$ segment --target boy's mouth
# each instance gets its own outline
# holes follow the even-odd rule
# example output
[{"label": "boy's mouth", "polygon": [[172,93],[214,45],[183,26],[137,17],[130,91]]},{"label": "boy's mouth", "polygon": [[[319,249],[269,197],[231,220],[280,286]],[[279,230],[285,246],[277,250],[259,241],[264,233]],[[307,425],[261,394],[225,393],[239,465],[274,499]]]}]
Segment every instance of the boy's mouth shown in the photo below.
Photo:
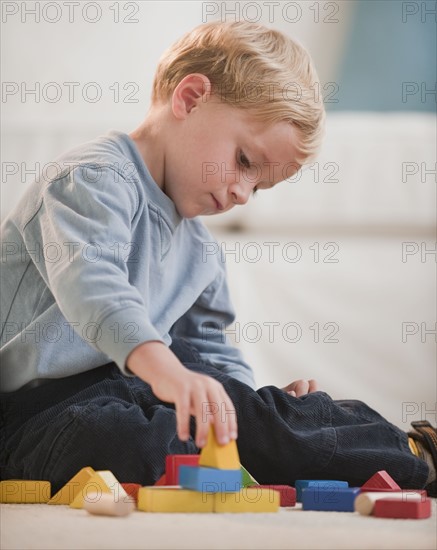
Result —
[{"label": "boy's mouth", "polygon": [[216,204],[216,208],[219,210],[223,210],[224,208],[219,201],[215,198],[213,194],[211,194]]}]

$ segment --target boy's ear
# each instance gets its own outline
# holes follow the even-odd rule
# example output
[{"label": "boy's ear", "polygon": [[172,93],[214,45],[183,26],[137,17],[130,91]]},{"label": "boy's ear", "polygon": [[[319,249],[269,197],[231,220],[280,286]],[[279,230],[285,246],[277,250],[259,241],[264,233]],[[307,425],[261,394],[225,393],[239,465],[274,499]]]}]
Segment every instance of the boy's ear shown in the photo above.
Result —
[{"label": "boy's ear", "polygon": [[190,113],[197,108],[200,103],[208,101],[211,94],[211,85],[210,81],[205,75],[198,73],[194,73],[184,77],[176,87],[173,93],[172,100],[172,110],[177,119],[184,119]]}]

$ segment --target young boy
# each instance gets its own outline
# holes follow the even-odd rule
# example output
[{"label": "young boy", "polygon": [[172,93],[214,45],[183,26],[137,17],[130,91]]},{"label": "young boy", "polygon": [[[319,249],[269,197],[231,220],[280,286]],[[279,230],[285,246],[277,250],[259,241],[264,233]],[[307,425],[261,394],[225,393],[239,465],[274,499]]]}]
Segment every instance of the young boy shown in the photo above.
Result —
[{"label": "young boy", "polygon": [[197,453],[204,444],[209,424],[213,423],[220,443],[237,438],[241,461],[261,483],[293,483],[296,478],[342,478],[357,486],[381,468],[388,470],[403,487],[422,488],[436,477],[426,440],[432,441],[432,427],[420,428],[411,452],[406,435],[359,401],[335,401],[317,389],[315,381],[296,381],[281,390],[272,386],[256,391],[252,370],[225,338],[225,329],[234,319],[224,269],[218,258],[204,255],[204,246],[213,239],[197,216],[218,214],[247,202],[252,192],[270,188],[293,174],[317,152],[323,128],[324,108],[313,96],[317,77],[307,52],[298,44],[274,30],[250,23],[211,23],[197,27],[172,46],[161,58],[154,81],[151,107],[142,125],[129,135],[114,130],[57,158],[60,172],[48,181],[35,181],[3,225],[2,329],[1,368],[2,414],[1,478],[48,479],[56,490],[84,466],[112,470],[119,480],[151,485],[162,474],[165,456],[170,453]]}]

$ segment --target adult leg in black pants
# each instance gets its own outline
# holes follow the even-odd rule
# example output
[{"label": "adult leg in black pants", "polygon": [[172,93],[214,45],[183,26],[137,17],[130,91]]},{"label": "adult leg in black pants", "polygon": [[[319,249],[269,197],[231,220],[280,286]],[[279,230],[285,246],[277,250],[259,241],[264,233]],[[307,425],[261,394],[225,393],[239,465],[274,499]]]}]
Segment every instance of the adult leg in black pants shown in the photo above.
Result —
[{"label": "adult leg in black pants", "polygon": [[[84,466],[111,470],[121,482],[135,482],[145,485],[153,484],[164,471],[165,455],[176,453],[191,454],[199,451],[194,442],[195,422],[191,424],[191,439],[181,443],[176,434],[176,415],[173,405],[162,402],[154,396],[149,385],[139,379],[124,377],[113,363],[69,378],[51,381],[38,387],[2,395],[2,434],[0,462],[2,479],[45,479],[51,481],[53,491],[57,490]],[[423,488],[429,471],[426,462],[414,456],[409,449],[407,435],[359,400],[334,401],[324,392],[315,392],[296,399],[275,386],[264,387],[257,391],[202,362],[196,350],[184,339],[174,339],[171,349],[188,369],[210,375],[221,382],[235,405],[238,419],[238,447],[242,464],[262,483],[293,484],[296,479],[342,479],[354,486],[359,486],[378,470],[387,470],[402,488]],[[217,409],[221,404],[208,404],[205,411]]]}]

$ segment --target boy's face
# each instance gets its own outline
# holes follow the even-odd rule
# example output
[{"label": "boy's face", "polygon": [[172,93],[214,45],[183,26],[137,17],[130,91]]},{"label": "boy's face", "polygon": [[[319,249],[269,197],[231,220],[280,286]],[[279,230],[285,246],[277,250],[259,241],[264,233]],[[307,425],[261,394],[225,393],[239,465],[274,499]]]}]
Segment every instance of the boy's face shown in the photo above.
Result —
[{"label": "boy's face", "polygon": [[267,189],[296,173],[300,166],[296,161],[297,149],[299,142],[297,129],[284,121],[270,126],[256,121],[250,115],[250,111],[231,107],[211,98],[207,101],[201,101],[190,107],[180,116],[175,117],[174,131],[166,146],[164,174],[164,191],[174,202],[178,211],[182,217],[190,218],[200,215],[210,215],[223,213],[237,205],[245,205],[253,191]]}]

